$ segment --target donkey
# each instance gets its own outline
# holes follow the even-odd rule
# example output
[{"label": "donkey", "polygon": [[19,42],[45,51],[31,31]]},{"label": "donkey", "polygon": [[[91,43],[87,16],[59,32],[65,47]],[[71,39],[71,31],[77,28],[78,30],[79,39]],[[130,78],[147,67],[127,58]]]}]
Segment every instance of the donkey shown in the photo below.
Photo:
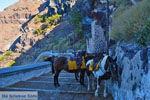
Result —
[{"label": "donkey", "polygon": [[[59,58],[58,54],[57,56],[52,55],[54,56],[51,56],[44,59],[44,61],[49,61],[53,64],[51,64],[51,69],[53,75],[55,73],[54,68],[54,59]],[[75,56],[65,56],[61,55],[63,56],[60,55],[60,57],[64,57],[68,59],[68,57],[74,58],[78,58],[78,56],[79,56],[81,51],[79,52],[73,52],[73,55]],[[79,77],[79,72],[75,72],[75,78],[77,82]],[[92,54],[90,54],[87,58],[91,58],[89,56],[91,56],[92,58],[96,57]],[[93,55],[94,57],[92,57]],[[81,60],[80,58],[79,60]]]},{"label": "donkey", "polygon": [[[80,51],[82,52],[78,52],[78,56],[74,57],[63,57],[65,56],[59,57],[50,57],[44,60],[46,61],[50,61],[52,64],[52,73],[54,73],[54,85],[55,87],[59,87],[60,86],[58,80],[59,75],[62,70],[64,70],[71,73],[75,73],[75,76],[77,80],[78,78],[77,76],[79,75],[76,73],[80,73],[80,84],[83,85],[84,85],[84,75],[86,68],[86,64],[85,66],[86,62],[90,59],[92,59],[95,57],[90,55],[89,57],[85,51]],[[70,70],[69,67],[69,61],[74,61],[72,62],[78,66],[73,66],[77,68],[75,69]]]},{"label": "donkey", "polygon": [[[104,53],[105,52],[101,52],[99,53],[86,53],[86,60],[85,58],[86,62],[87,62],[87,61],[96,57],[102,57]],[[75,76],[76,81],[78,81],[79,76],[79,72],[77,72],[76,71]],[[75,57],[79,56],[81,51],[79,52],[74,52]]]},{"label": "donkey", "polygon": [[[100,83],[102,80],[106,80],[112,78],[110,77],[115,78],[117,77],[117,67],[116,60],[118,59],[113,59],[113,58],[107,55],[104,56],[100,58],[99,57],[99,61],[94,60],[97,58],[95,58],[93,59],[88,61],[86,64],[86,71],[88,78],[88,92],[90,89],[91,84],[90,79],[91,81],[90,76],[92,73],[96,79],[97,85],[95,93],[95,96],[98,96],[98,92],[100,91],[98,91],[100,87]],[[90,67],[93,62],[94,61],[98,62],[97,63],[96,66],[98,66],[97,70],[90,70]],[[104,89],[104,96],[107,96],[105,95],[106,93],[106,89]],[[100,60],[101,58],[103,60]]]}]

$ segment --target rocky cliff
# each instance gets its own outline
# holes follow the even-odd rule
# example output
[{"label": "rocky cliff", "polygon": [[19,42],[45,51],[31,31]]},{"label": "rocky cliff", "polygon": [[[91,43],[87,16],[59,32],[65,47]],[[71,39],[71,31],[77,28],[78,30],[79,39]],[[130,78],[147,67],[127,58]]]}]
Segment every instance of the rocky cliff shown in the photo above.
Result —
[{"label": "rocky cliff", "polygon": [[40,11],[38,10],[39,6],[44,2],[37,0],[32,1],[30,0],[20,0],[20,1],[12,5],[5,9],[3,10],[5,11],[0,12],[0,30],[1,28],[0,33],[1,36],[0,41],[0,51],[4,51],[9,49],[10,45],[21,35],[20,30],[21,25],[30,19],[36,14]]},{"label": "rocky cliff", "polygon": [[[15,45],[17,43],[16,40],[18,41],[22,35],[22,32],[28,31],[25,33],[29,34],[35,30],[35,24],[33,24],[33,20],[32,19],[36,16],[34,15],[41,14],[47,14],[47,16],[50,16],[57,13],[59,14],[63,14],[70,10],[76,2],[76,0],[20,0],[20,1],[12,5],[7,8],[2,12],[0,12],[0,28],[4,29],[2,30],[0,30],[0,35],[2,36],[0,39],[0,51],[4,51],[9,49],[10,48],[15,47],[11,45]],[[27,37],[31,39],[34,37],[30,37],[31,35]],[[30,28],[31,30],[31,31],[27,29]],[[25,38],[24,39],[25,41]],[[34,42],[34,39],[33,40]]]},{"label": "rocky cliff", "polygon": [[71,9],[76,2],[76,0],[62,0],[64,1],[58,0],[60,1],[56,0],[48,0],[46,1],[38,7],[39,12],[37,15],[32,18],[33,19],[27,22],[22,24],[22,31],[20,31],[24,34],[20,37],[20,39],[16,45],[17,51],[28,50],[34,45],[35,45],[35,43],[43,38],[51,32],[55,26],[52,28],[47,28],[47,30],[43,33],[44,34],[40,36],[36,36],[34,33],[38,28],[42,28],[43,31],[47,26],[47,24],[45,23],[39,22],[41,23],[36,23],[35,21],[35,17],[38,16],[44,16],[48,17],[56,14],[64,15],[71,10]]},{"label": "rocky cliff", "polygon": [[[1,25],[4,29],[5,28],[4,30],[2,30],[0,34],[3,34],[3,38],[2,36],[1,41],[0,47],[1,51],[4,51],[9,49],[15,51],[13,52],[17,52],[20,57],[12,59],[10,60],[14,60],[16,61],[16,65],[20,65],[30,63],[32,63],[35,58],[40,53],[47,50],[56,50],[55,48],[56,46],[59,50],[58,45],[64,43],[65,46],[66,44],[66,48],[70,48],[68,42],[68,34],[72,33],[73,29],[72,25],[68,25],[70,24],[69,22],[70,16],[71,15],[67,14],[75,4],[77,0],[33,0],[20,0],[20,1],[4,10],[4,11],[0,13],[7,13],[0,16],[4,16],[6,17],[2,17],[0,26]],[[46,28],[46,32],[45,30],[41,35],[37,36],[35,33],[38,28],[42,28],[44,31],[43,27],[44,28],[46,24],[45,22],[41,22],[37,23],[35,21],[36,16],[41,16],[37,18],[44,16],[48,18],[55,14],[59,14],[63,15],[61,22],[59,24]],[[2,63],[0,66],[5,67],[9,65],[3,65],[6,63]],[[6,27],[10,26],[11,25],[13,26],[7,30],[6,30],[5,26]],[[12,17],[16,19],[11,20],[8,16],[14,16]],[[80,41],[76,43],[80,45]],[[6,38],[6,32],[7,34],[7,39],[3,39]],[[63,41],[65,42],[61,42],[58,44],[59,41]],[[14,15],[12,14],[17,13]],[[35,5],[34,6],[34,7],[31,6]],[[83,46],[78,46],[81,47]],[[5,61],[0,61],[3,62]]]},{"label": "rocky cliff", "polygon": [[111,83],[111,81],[108,81],[108,90],[113,94],[114,100],[149,100],[150,98],[150,84],[149,86],[150,81],[149,76],[150,78],[150,47],[144,48],[142,48],[136,44],[132,43],[128,44],[121,42],[117,44],[115,52],[116,52],[117,62],[121,71],[119,72],[121,72],[119,80],[117,83]]}]

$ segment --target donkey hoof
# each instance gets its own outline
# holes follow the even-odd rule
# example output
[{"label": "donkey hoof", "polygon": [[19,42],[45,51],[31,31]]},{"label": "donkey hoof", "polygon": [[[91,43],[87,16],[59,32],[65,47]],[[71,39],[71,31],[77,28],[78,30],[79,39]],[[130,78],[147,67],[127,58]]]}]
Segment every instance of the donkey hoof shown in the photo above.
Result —
[{"label": "donkey hoof", "polygon": [[58,84],[54,84],[55,88],[59,87]]},{"label": "donkey hoof", "polygon": [[96,98],[98,95],[97,91],[95,94]]},{"label": "donkey hoof", "polygon": [[60,86],[56,85],[55,88],[58,88]]},{"label": "donkey hoof", "polygon": [[90,91],[92,90],[88,88],[88,91]]},{"label": "donkey hoof", "polygon": [[86,85],[84,84],[80,84],[84,87],[86,87]]},{"label": "donkey hoof", "polygon": [[107,95],[106,90],[103,95],[106,99]]},{"label": "donkey hoof", "polygon": [[55,86],[56,89],[57,87],[57,85],[53,85]]},{"label": "donkey hoof", "polygon": [[84,86],[85,85],[84,82],[80,82],[80,84]]},{"label": "donkey hoof", "polygon": [[107,94],[102,95],[106,98],[107,96]]}]

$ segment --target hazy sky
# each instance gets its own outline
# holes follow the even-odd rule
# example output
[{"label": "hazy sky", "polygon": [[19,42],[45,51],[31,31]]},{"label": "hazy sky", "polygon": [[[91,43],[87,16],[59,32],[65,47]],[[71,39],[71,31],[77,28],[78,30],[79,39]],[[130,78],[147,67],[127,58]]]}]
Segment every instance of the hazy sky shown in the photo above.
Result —
[{"label": "hazy sky", "polygon": [[4,10],[3,9],[16,2],[20,0],[0,0],[0,11]]}]

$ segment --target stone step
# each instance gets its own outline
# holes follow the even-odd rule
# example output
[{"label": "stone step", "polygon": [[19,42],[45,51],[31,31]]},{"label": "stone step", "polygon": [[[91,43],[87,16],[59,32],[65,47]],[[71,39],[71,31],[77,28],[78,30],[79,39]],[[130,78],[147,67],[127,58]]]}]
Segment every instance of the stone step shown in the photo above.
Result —
[{"label": "stone step", "polygon": [[[40,83],[46,83],[53,84],[55,82],[43,81],[39,81],[35,80],[37,81],[31,80],[27,80],[29,81],[25,81],[27,82]],[[72,82],[74,83],[70,82],[58,82],[62,85],[63,84],[70,84],[75,85],[73,84],[77,85],[81,85],[80,84],[79,82]]]},{"label": "stone step", "polygon": [[[28,80],[24,82],[26,82],[39,83],[46,83],[53,84],[55,82],[44,81],[32,80]],[[78,82],[60,82],[62,81],[58,82],[62,85],[62,84],[65,85],[82,85]],[[105,85],[101,82],[100,86],[104,87],[103,86]],[[86,81],[85,84],[86,87],[88,85]],[[95,85],[96,85],[96,84],[95,83]]]},{"label": "stone step", "polygon": [[104,99],[103,94],[102,92],[98,94],[100,95],[97,97],[94,96],[94,92],[81,92],[67,91],[51,90],[35,89],[19,88],[6,88],[8,89],[4,88],[6,89],[0,89],[0,90],[7,91],[38,91],[38,100],[113,100],[112,96],[110,95],[109,95],[105,98]]},{"label": "stone step", "polygon": [[[36,77],[34,78],[28,80],[30,81],[34,81],[32,80],[37,81],[46,81],[53,82],[54,80],[54,78],[52,77],[42,76],[38,76],[40,77]],[[73,82],[71,83],[77,82],[75,78],[73,77],[60,77],[58,78],[59,82]],[[85,80],[86,82],[86,77]]]},{"label": "stone step", "polygon": [[[70,91],[66,90],[68,91],[64,90],[61,90],[58,88],[54,90],[43,89],[39,89],[27,88],[22,88],[12,87],[8,87],[4,89],[2,89],[0,90],[7,91],[5,90],[14,91],[34,91],[43,92],[56,93],[62,93],[75,94],[94,94],[94,91]],[[99,93],[101,95],[104,93]]]},{"label": "stone step", "polygon": [[102,93],[101,92],[97,98],[96,96],[95,98],[94,93],[58,93],[44,92],[40,91],[38,92],[39,96],[39,100],[113,100],[112,96],[110,95],[109,95],[105,98],[104,98]]},{"label": "stone step", "polygon": [[[64,77],[74,77],[75,79],[75,74],[73,73],[60,73],[59,76]],[[41,76],[53,76],[52,73],[46,73],[48,74],[44,74]]]},{"label": "stone step", "polygon": [[[61,79],[65,79],[63,78],[68,79],[75,79],[75,77],[69,76],[60,76],[57,78]],[[40,76],[37,78],[53,78],[53,76]]]},{"label": "stone step", "polygon": [[112,96],[110,96],[110,95],[106,98],[103,97],[103,82],[101,83],[101,87],[99,91],[100,91],[99,96],[97,97],[94,96],[95,89],[90,91],[87,91],[87,79],[85,76],[85,86],[80,85],[80,83],[76,81],[74,73],[70,73],[62,72],[59,77],[59,82],[61,86],[57,88],[54,86],[53,81],[54,80],[53,77],[52,73],[47,73],[42,75],[38,77],[33,78],[25,81],[22,81],[7,87],[4,89],[0,89],[2,91],[38,91],[38,100],[113,100]]},{"label": "stone step", "polygon": [[[67,83],[61,83],[61,86],[57,88],[56,88],[52,82],[43,82],[37,81],[39,82],[29,81],[24,81],[17,83],[8,87],[9,88],[23,88],[32,89],[36,89],[51,90],[58,90],[62,91],[60,90],[65,91],[70,91],[79,92],[77,91],[82,92],[87,92],[87,85],[85,86],[83,86],[77,83],[78,82],[74,83],[70,83],[72,82],[65,84]],[[103,86],[101,86],[102,88],[100,88],[100,91],[104,91],[103,90]]]}]

